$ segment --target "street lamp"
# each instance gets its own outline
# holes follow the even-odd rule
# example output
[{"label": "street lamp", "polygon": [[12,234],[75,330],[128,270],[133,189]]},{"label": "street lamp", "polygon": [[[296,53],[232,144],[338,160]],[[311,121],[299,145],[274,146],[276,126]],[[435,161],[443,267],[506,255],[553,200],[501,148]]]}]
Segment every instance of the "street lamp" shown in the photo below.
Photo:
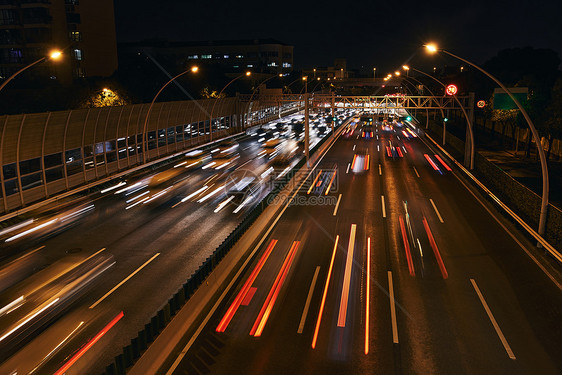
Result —
[{"label": "street lamp", "polygon": [[503,89],[511,98],[521,112],[529,127],[537,147],[541,165],[542,177],[542,198],[538,232],[541,236],[544,235],[547,215],[549,188],[549,181],[547,161],[541,143],[538,133],[533,123],[528,114],[520,103],[515,97],[498,79],[477,65],[469,61],[443,49],[438,49],[436,45],[432,43],[425,45],[426,50],[430,53],[442,52],[467,64],[477,69],[491,79]]},{"label": "street lamp", "polygon": [[[473,130],[472,123],[465,109],[460,102],[456,95],[452,95],[455,100],[460,107],[466,119],[469,132],[470,142],[470,152],[469,169],[473,170],[474,166],[474,158],[475,150]],[[443,82],[434,77],[427,73],[417,69],[404,66],[403,68],[407,70],[411,69],[412,70],[419,73],[432,79],[441,85],[445,88],[447,86]],[[444,122],[443,143],[445,145],[445,136],[446,132],[445,128],[445,124]]]},{"label": "street lamp", "polygon": [[178,78],[188,73],[197,73],[199,68],[196,66],[192,66],[191,68],[179,74],[172,78],[164,85],[160,89],[154,97],[147,111],[143,128],[143,164],[147,163],[148,142],[147,127],[150,114],[155,101],[160,94],[167,86]]},{"label": "street lamp", "polygon": [[22,68],[13,74],[3,82],[0,86],[0,91],[13,79],[18,75],[29,68],[46,60],[55,60],[53,61],[59,60],[62,56],[62,52],[58,50],[54,50],[50,52],[48,56],[41,57],[41,58],[33,62]]},{"label": "street lamp", "polygon": [[408,78],[409,70],[410,69],[408,65],[403,65],[402,68],[403,69],[406,71],[407,75]]},{"label": "street lamp", "polygon": [[373,77],[375,80],[376,76],[376,67],[374,67],[373,70]]},{"label": "street lamp", "polygon": [[222,88],[213,104],[211,111],[210,117],[209,130],[210,141],[212,141],[212,137],[213,115],[215,106],[221,95],[224,90],[231,84],[237,80],[243,77],[248,77],[252,74],[251,73],[250,71],[246,71],[245,73],[238,76],[233,79],[229,82]]}]

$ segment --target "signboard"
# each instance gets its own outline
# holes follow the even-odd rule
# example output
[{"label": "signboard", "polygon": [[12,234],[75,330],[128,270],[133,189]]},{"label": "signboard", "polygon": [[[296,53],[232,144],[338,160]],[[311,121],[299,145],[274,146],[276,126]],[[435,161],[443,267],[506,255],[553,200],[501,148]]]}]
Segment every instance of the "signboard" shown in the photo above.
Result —
[{"label": "signboard", "polygon": [[448,84],[450,85],[446,86],[446,90],[445,90],[447,95],[451,95],[451,96],[456,94],[458,90],[457,86],[452,84]]},{"label": "signboard", "polygon": [[[494,91],[494,109],[508,110],[513,109],[517,109],[517,106],[510,97],[504,90],[500,88],[496,88]],[[509,92],[523,105],[525,105],[527,101],[528,91],[528,87],[518,87],[514,88],[508,88]]]}]

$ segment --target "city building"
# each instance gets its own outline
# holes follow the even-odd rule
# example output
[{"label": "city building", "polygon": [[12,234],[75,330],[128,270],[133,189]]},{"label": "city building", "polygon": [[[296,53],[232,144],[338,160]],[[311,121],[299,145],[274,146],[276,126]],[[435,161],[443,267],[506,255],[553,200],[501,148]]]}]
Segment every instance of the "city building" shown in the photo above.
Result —
[{"label": "city building", "polygon": [[23,67],[46,55],[53,49],[61,49],[64,57],[60,61],[41,64],[26,72],[27,77],[56,79],[63,84],[71,84],[74,78],[99,76],[104,77],[111,76],[118,66],[113,0],[0,0],[0,80],[6,79],[12,74]]},{"label": "city building", "polygon": [[119,44],[120,61],[130,61],[136,54],[148,53],[158,61],[168,61],[181,69],[192,64],[201,65],[218,65],[222,67],[228,72],[237,72],[250,69],[254,72],[282,74],[291,72],[293,68],[293,47],[273,39],[258,39],[254,40],[230,40],[195,42],[171,42],[156,40]]}]

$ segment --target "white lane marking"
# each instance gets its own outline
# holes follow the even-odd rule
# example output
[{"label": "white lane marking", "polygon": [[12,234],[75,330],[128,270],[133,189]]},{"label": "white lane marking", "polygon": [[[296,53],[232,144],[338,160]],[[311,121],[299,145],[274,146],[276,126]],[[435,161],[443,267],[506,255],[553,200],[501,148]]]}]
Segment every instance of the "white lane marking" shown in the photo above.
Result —
[{"label": "white lane marking", "polygon": [[356,147],[356,145],[353,146],[353,151],[355,151]]},{"label": "white lane marking", "polygon": [[386,218],[386,213],[385,204],[384,195],[381,195],[382,211],[383,218]]},{"label": "white lane marking", "polygon": [[490,320],[508,355],[510,359],[516,360],[516,358],[507,341],[501,330],[492,313],[481,292],[474,279],[470,279],[471,282]]},{"label": "white lane marking", "polygon": [[416,168],[415,169],[415,165],[413,168],[418,178],[420,178],[420,176]]},{"label": "white lane marking", "polygon": [[342,194],[339,194],[339,195],[335,208],[333,212],[333,216],[336,216],[337,212],[342,196]]},{"label": "white lane marking", "polygon": [[301,334],[303,331],[306,319],[308,313],[311,300],[317,279],[320,267],[321,266],[317,266],[310,286],[308,294],[303,312],[297,332],[297,333]]},{"label": "white lane marking", "polygon": [[388,271],[389,296],[390,302],[391,319],[393,338],[393,343],[397,344],[399,343],[397,325],[396,312],[394,292],[393,287],[392,272]]},{"label": "white lane marking", "polygon": [[157,253],[153,256],[136,270],[126,278],[123,280],[103,296],[97,301],[89,307],[89,309],[93,309],[95,307],[111,294],[122,285],[136,274],[152,261],[161,254]]},{"label": "white lane marking", "polygon": [[380,163],[379,166],[379,175],[382,175],[382,168]]},{"label": "white lane marking", "polygon": [[340,306],[337,327],[345,327],[349,295],[350,287],[350,283],[353,261],[354,248],[355,246],[356,224],[352,224],[351,227],[350,239],[349,241],[346,262],[342,292],[340,300]]},{"label": "white lane marking", "polygon": [[350,165],[351,165],[349,162],[346,170],[346,174],[349,173]]},{"label": "white lane marking", "polygon": [[[377,145],[377,151],[380,151],[380,145]],[[377,137],[377,139],[378,139],[378,138]]]},{"label": "white lane marking", "polygon": [[439,219],[441,223],[444,223],[444,219],[443,221],[442,217],[439,212],[433,200],[430,197],[430,201]]}]

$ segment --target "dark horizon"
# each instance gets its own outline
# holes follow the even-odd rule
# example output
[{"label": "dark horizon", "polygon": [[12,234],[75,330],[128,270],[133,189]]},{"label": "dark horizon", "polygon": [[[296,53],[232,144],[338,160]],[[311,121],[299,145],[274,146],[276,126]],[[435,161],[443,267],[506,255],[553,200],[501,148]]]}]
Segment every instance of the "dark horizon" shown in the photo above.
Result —
[{"label": "dark horizon", "polygon": [[429,41],[481,65],[503,49],[528,47],[552,49],[562,57],[561,25],[556,18],[562,11],[562,5],[555,3],[540,8],[512,3],[509,8],[495,3],[480,1],[457,5],[454,9],[442,3],[430,2],[423,5],[416,2],[400,2],[398,7],[385,3],[373,3],[340,8],[290,2],[285,2],[282,9],[271,9],[269,5],[261,2],[251,2],[243,7],[202,3],[189,4],[172,0],[157,2],[142,0],[122,0],[115,3],[115,12],[118,42],[133,42],[145,39],[160,38],[172,41],[193,41],[272,38],[294,46],[295,69],[306,69],[318,66],[332,66],[335,58],[345,58],[350,69],[355,69],[376,67],[381,76],[409,61],[423,67],[438,65],[456,64],[455,60],[426,56],[421,47]]}]

